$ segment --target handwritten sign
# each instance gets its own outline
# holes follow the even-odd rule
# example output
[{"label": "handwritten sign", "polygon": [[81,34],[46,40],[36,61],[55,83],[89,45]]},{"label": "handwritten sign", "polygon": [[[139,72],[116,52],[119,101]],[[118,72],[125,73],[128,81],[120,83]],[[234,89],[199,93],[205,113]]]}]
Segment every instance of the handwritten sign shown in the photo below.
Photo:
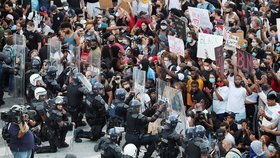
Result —
[{"label": "handwritten sign", "polygon": [[100,8],[103,9],[113,8],[113,4],[112,0],[99,0]]},{"label": "handwritten sign", "polygon": [[178,38],[177,38],[173,36],[168,35],[168,40],[170,52],[178,53],[179,55],[184,56],[184,43],[182,39]]},{"label": "handwritten sign", "polygon": [[219,46],[223,44],[223,36],[213,35],[201,33],[199,33],[198,40],[198,44],[197,57],[207,59],[205,58],[210,58],[212,60],[216,60],[215,54],[215,50],[214,49]]},{"label": "handwritten sign", "polygon": [[186,25],[185,21],[176,16],[175,15],[172,19],[172,21],[173,21],[175,25],[175,29],[177,33],[177,35],[178,37],[184,39],[182,40],[186,40]]},{"label": "handwritten sign", "polygon": [[209,10],[196,8],[192,7],[188,7],[189,11],[190,18],[193,25],[197,27],[208,28],[212,29],[213,27],[212,22],[211,24],[208,11]]},{"label": "handwritten sign", "polygon": [[215,50],[216,62],[216,66],[220,67],[219,68],[219,70],[220,74],[224,74],[224,61],[223,50],[223,46],[218,46],[220,47],[216,47]]},{"label": "handwritten sign", "polygon": [[129,4],[130,2],[131,4],[131,0],[121,0],[123,1],[119,0],[119,3],[121,3],[120,7],[126,11],[126,12],[131,13],[131,10]]},{"label": "handwritten sign", "polygon": [[228,35],[225,46],[225,49],[235,51],[235,50],[237,46],[239,37],[232,35]]},{"label": "handwritten sign", "polygon": [[244,45],[244,32],[238,32],[236,33],[230,33],[230,35],[237,36],[238,38],[238,45],[241,46],[242,46],[243,43]]},{"label": "handwritten sign", "polygon": [[237,61],[236,63],[237,67],[243,71],[247,72],[251,72],[251,70],[253,67],[253,56],[247,52],[245,51],[243,51],[239,49],[237,49]]}]

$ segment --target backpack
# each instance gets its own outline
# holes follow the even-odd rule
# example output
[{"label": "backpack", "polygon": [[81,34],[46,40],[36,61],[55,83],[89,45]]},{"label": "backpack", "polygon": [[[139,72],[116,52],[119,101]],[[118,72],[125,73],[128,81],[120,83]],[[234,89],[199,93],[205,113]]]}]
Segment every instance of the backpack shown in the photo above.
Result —
[{"label": "backpack", "polygon": [[7,65],[10,65],[12,63],[14,56],[14,50],[12,46],[10,45],[5,45],[3,49],[3,52],[2,52],[7,60],[5,60]]},{"label": "backpack", "polygon": [[9,130],[11,123],[7,123],[2,129],[2,136],[4,140],[8,143],[10,142],[10,135]]}]

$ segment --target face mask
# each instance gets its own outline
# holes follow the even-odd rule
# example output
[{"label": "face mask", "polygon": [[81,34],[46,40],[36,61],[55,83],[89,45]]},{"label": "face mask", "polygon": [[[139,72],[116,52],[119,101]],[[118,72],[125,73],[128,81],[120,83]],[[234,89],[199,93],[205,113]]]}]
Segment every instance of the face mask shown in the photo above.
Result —
[{"label": "face mask", "polygon": [[226,58],[227,57],[227,53],[223,53],[223,57]]},{"label": "face mask", "polygon": [[91,46],[91,49],[94,50],[98,47],[96,46]]},{"label": "face mask", "polygon": [[113,44],[115,42],[113,41],[109,41],[108,40],[109,44]]},{"label": "face mask", "polygon": [[215,78],[209,78],[210,83],[213,83],[211,84],[215,83]]},{"label": "face mask", "polygon": [[242,48],[244,49],[248,46],[246,44],[242,44]]},{"label": "face mask", "polygon": [[191,43],[192,42],[192,38],[191,37],[187,37],[187,43]]},{"label": "face mask", "polygon": [[68,10],[69,8],[70,7],[66,6],[65,5],[64,10]]},{"label": "face mask", "polygon": [[55,12],[51,13],[54,15],[57,13]]},{"label": "face mask", "polygon": [[166,30],[167,28],[167,26],[163,25],[161,27],[162,30]]},{"label": "face mask", "polygon": [[33,30],[29,28],[27,28],[27,32],[28,30],[29,32]]},{"label": "face mask", "polygon": [[265,52],[265,54],[271,54],[271,52],[267,52],[269,51]]},{"label": "face mask", "polygon": [[253,28],[253,24],[251,22],[250,27],[251,28]]},{"label": "face mask", "polygon": [[229,74],[231,74],[235,71],[231,69],[230,69],[228,70]]},{"label": "face mask", "polygon": [[257,54],[254,52],[252,54],[253,57],[256,57]]},{"label": "face mask", "polygon": [[227,70],[229,69],[229,65],[225,64],[224,65],[224,69]]},{"label": "face mask", "polygon": [[148,52],[147,51],[143,51],[143,55],[148,55]]},{"label": "face mask", "polygon": [[126,88],[123,88],[128,92],[130,92],[130,87]]},{"label": "face mask", "polygon": [[271,145],[269,145],[268,148],[269,151],[272,152],[274,151],[274,147]]},{"label": "face mask", "polygon": [[225,86],[224,85],[224,83],[222,82],[218,82],[215,84],[219,87]]},{"label": "face mask", "polygon": [[207,71],[210,69],[209,66],[204,66],[204,69]]},{"label": "face mask", "polygon": [[255,47],[257,46],[257,43],[251,43],[252,46]]},{"label": "face mask", "polygon": [[142,64],[140,64],[139,67],[141,70],[143,68]]},{"label": "face mask", "polygon": [[231,22],[229,22],[229,27],[233,27],[235,25]]}]

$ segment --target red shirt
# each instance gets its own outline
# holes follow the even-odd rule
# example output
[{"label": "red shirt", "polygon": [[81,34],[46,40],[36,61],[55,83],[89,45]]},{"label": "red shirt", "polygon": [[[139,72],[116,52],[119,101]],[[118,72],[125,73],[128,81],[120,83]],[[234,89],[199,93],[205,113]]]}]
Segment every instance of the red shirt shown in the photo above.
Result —
[{"label": "red shirt", "polygon": [[81,62],[87,62],[90,55],[90,53],[84,52],[82,52],[81,55]]},{"label": "red shirt", "polygon": [[129,27],[129,34],[130,34],[132,29],[133,29],[135,22],[135,16],[134,15],[130,13],[130,20],[128,25]]},{"label": "red shirt", "polygon": [[271,81],[271,88],[278,93],[280,92],[280,80],[278,80],[276,79],[278,83],[278,86],[276,83],[274,79]]},{"label": "red shirt", "polygon": [[[140,19],[136,22],[135,26],[139,27],[140,28],[143,20],[141,19]],[[149,25],[151,23],[149,19],[145,19],[145,20]]]}]

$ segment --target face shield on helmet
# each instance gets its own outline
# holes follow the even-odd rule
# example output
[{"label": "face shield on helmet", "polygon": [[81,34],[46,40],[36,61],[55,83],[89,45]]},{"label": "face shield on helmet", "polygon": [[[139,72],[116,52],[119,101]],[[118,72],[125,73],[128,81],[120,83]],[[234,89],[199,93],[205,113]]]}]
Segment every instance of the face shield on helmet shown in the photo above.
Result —
[{"label": "face shield on helmet", "polygon": [[[35,89],[34,94],[34,95],[37,100],[45,99],[46,95],[47,95],[47,91],[43,88],[41,87],[39,87]],[[40,96],[44,96],[45,97],[40,99]]]},{"label": "face shield on helmet", "polygon": [[124,156],[130,156],[134,158],[136,158],[137,154],[137,147],[133,144],[127,144],[124,148],[124,153],[123,151]]},{"label": "face shield on helmet", "polygon": [[56,78],[56,74],[58,70],[57,69],[55,66],[50,66],[47,71],[47,75],[52,78]]},{"label": "face shield on helmet", "polygon": [[41,62],[40,58],[36,56],[36,58],[35,56],[32,60],[32,69],[37,70],[39,71],[41,67]]},{"label": "face shield on helmet", "polygon": [[115,92],[115,98],[119,100],[124,101],[126,96],[127,92],[124,88],[118,88]]},{"label": "face shield on helmet", "polygon": [[195,125],[195,137],[204,138],[206,133],[206,132],[205,128],[201,125],[197,125],[196,127]]},{"label": "face shield on helmet", "polygon": [[[65,102],[62,96],[57,96],[54,102],[56,106],[59,110],[62,110],[64,103],[65,105]],[[62,106],[62,107],[58,107],[61,106]]]},{"label": "face shield on helmet", "polygon": [[195,127],[190,127],[186,129],[185,133],[185,137],[189,140],[193,139],[195,136]]},{"label": "face shield on helmet", "polygon": [[30,79],[30,84],[34,86],[39,86],[44,84],[42,77],[38,74],[34,74],[30,76],[29,81]]},{"label": "face shield on helmet", "polygon": [[93,92],[97,93],[98,94],[103,96],[104,95],[105,95],[104,87],[101,83],[97,82],[95,84],[94,82],[93,88]]},{"label": "face shield on helmet", "polygon": [[176,128],[176,127],[178,123],[178,115],[170,115],[166,121],[167,124],[172,128]]}]

